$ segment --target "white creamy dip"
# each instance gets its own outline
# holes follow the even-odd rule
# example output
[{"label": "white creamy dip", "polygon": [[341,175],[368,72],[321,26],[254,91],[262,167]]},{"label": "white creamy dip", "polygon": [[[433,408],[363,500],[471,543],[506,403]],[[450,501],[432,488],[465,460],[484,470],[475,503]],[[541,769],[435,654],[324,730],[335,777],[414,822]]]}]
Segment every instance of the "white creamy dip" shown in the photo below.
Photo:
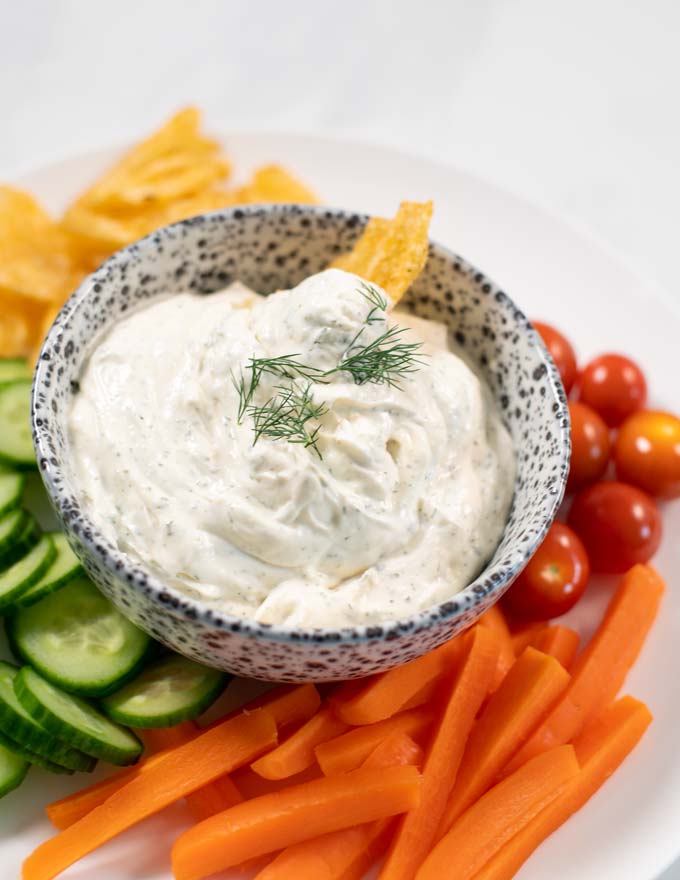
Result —
[{"label": "white creamy dip", "polygon": [[[358,277],[333,268],[311,277],[293,289],[263,298],[238,285],[210,296],[187,294],[169,296],[127,316],[100,340],[87,362],[70,415],[70,441],[85,508],[112,544],[148,566],[176,588],[230,614],[291,627],[337,627],[393,620],[443,602],[469,583],[492,554],[502,534],[513,492],[516,465],[511,441],[485,385],[448,346],[445,326],[401,313],[376,313],[367,325],[369,308]],[[252,359],[297,354],[297,360],[326,371],[337,365],[360,329],[363,346],[386,332],[387,322],[404,326],[403,342],[423,342],[418,370],[399,378],[399,387],[372,383],[356,385],[348,373],[336,373],[312,387],[314,401],[329,407],[320,420],[317,451],[282,439],[260,438],[255,445],[251,416],[238,420],[239,395],[234,382]],[[263,404],[282,379],[264,374],[253,402]]]}]

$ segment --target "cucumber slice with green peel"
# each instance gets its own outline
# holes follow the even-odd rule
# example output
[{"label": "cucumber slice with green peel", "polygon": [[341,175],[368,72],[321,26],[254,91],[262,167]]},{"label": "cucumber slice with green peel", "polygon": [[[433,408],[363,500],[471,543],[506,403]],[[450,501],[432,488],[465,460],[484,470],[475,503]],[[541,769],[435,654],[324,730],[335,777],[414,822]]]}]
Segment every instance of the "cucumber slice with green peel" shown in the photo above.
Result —
[{"label": "cucumber slice with green peel", "polygon": [[0,385],[0,462],[21,470],[37,467],[31,434],[30,401],[32,384],[30,380],[19,380]]},{"label": "cucumber slice with green peel", "polygon": [[156,728],[173,726],[181,722],[195,719],[207,709],[223,692],[231,677],[226,673],[200,665],[180,655],[173,655],[164,657],[150,665],[134,679],[118,691],[102,701],[102,708],[114,721],[142,728]]},{"label": "cucumber slice with green peel", "polygon": [[73,775],[75,771],[42,757],[29,749],[22,744],[14,740],[4,732],[0,726],[0,746],[18,755],[31,764],[32,764],[55,774],[66,775]]},{"label": "cucumber slice with green peel", "polygon": [[56,548],[56,556],[50,566],[37,583],[30,587],[15,600],[15,604],[19,606],[26,606],[34,604],[49,594],[60,588],[78,577],[85,577],[84,571],[78,559],[69,545],[65,535],[60,532],[55,532],[49,534]]},{"label": "cucumber slice with green peel", "polygon": [[30,514],[23,510],[17,509],[10,512],[0,519],[0,571],[4,570],[23,557],[38,543],[40,535],[36,522]]},{"label": "cucumber slice with green peel", "polygon": [[6,473],[0,473],[0,517],[9,511],[18,507],[21,502],[26,480],[25,475],[17,473],[8,472]]},{"label": "cucumber slice with green peel", "polygon": [[96,760],[80,751],[67,745],[32,718],[19,701],[14,690],[14,681],[20,670],[10,664],[0,661],[0,727],[5,734],[39,756],[69,769],[89,772],[95,768]]},{"label": "cucumber slice with green peel", "polygon": [[46,678],[66,691],[84,696],[105,696],[115,691],[134,676],[144,663],[153,644],[149,636],[125,618],[97,589],[87,578],[79,578],[28,607],[18,607],[8,621],[7,630],[12,649]]},{"label": "cucumber slice with green peel", "polygon": [[2,572],[0,572],[0,614],[8,607],[24,592],[38,582],[49,568],[56,556],[56,549],[54,543],[49,535],[43,535],[36,545],[21,559]]},{"label": "cucumber slice with green peel", "polygon": [[0,744],[0,798],[17,788],[23,781],[30,766],[28,762],[20,755]]},{"label": "cucumber slice with green peel", "polygon": [[4,383],[19,380],[32,379],[32,368],[26,360],[19,358],[0,358],[0,383]]},{"label": "cucumber slice with green peel", "polygon": [[36,721],[53,734],[89,755],[122,766],[134,763],[140,757],[144,746],[131,731],[110,720],[90,704],[81,698],[67,693],[49,682],[28,666],[24,666],[14,680],[14,691],[23,707]]}]

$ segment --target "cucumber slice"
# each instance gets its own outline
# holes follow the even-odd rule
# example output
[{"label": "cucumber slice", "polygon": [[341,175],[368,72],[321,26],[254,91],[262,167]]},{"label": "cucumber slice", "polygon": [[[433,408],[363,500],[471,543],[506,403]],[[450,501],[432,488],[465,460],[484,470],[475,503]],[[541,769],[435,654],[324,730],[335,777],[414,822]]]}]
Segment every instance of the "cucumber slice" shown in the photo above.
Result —
[{"label": "cucumber slice", "polygon": [[149,666],[136,678],[121,689],[102,701],[102,707],[109,716],[120,723],[127,724],[142,728],[155,728],[172,726],[181,722],[195,719],[211,705],[225,689],[230,679],[229,674],[197,664],[180,655],[170,655],[162,658]]},{"label": "cucumber slice", "polygon": [[27,555],[0,573],[0,613],[9,606],[24,592],[38,582],[49,568],[56,556],[56,549],[50,535],[44,535]]},{"label": "cucumber slice", "polygon": [[17,509],[11,511],[0,519],[0,572],[20,559],[35,546],[39,539],[39,532],[35,521],[32,516],[25,511]]},{"label": "cucumber slice", "polygon": [[25,778],[29,767],[29,763],[17,753],[12,751],[4,746],[0,744],[0,798],[17,788]]},{"label": "cucumber slice", "polygon": [[31,380],[19,380],[0,385],[0,462],[21,470],[33,468],[37,466],[32,442],[30,412]]},{"label": "cucumber slice", "polygon": [[56,736],[66,741],[87,754],[120,765],[132,764],[139,758],[143,750],[143,745],[131,731],[111,721],[86,701],[76,696],[71,695],[51,684],[30,667],[25,665],[14,680],[14,691],[23,707],[42,726]]},{"label": "cucumber slice", "polygon": [[40,756],[69,769],[89,772],[95,768],[96,760],[80,751],[70,747],[53,735],[33,718],[23,707],[17,698],[14,689],[14,682],[19,670],[10,664],[0,661],[0,726],[5,734]]},{"label": "cucumber slice", "polygon": [[32,375],[32,369],[26,360],[18,358],[2,358],[0,361],[0,383],[5,383],[25,379],[31,379]]},{"label": "cucumber slice", "polygon": [[20,505],[25,485],[26,479],[24,475],[16,473],[6,472],[8,473],[0,473],[0,516],[2,516],[11,510],[16,508]]},{"label": "cucumber slice", "polygon": [[134,676],[145,660],[152,643],[149,637],[130,622],[106,599],[88,579],[80,577],[31,606],[17,609],[9,620],[7,629],[12,648],[48,680],[70,692],[86,696],[104,696],[113,692]]},{"label": "cucumber slice", "polygon": [[42,757],[10,737],[0,729],[0,746],[18,755],[31,764],[38,766],[52,773],[66,775],[73,775],[75,771]]},{"label": "cucumber slice", "polygon": [[55,532],[49,534],[56,548],[56,556],[47,570],[37,583],[30,587],[15,600],[15,605],[26,606],[34,604],[51,593],[80,576],[84,576],[84,571],[78,559],[72,550],[64,534],[60,532]]}]

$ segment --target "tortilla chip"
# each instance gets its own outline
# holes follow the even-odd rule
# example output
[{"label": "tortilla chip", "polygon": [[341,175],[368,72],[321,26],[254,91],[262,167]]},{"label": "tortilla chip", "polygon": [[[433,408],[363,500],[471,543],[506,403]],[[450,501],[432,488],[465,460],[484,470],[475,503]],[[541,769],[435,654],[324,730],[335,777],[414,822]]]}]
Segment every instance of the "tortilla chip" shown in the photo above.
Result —
[{"label": "tortilla chip", "polygon": [[318,202],[316,195],[304,184],[283,167],[276,165],[267,165],[255,171],[252,181],[234,191],[234,204],[264,203],[302,203],[313,204]]},{"label": "tortilla chip", "polygon": [[72,240],[29,194],[10,187],[0,187],[0,287],[15,296],[43,302],[60,301],[77,267]]},{"label": "tortilla chip", "polygon": [[354,273],[383,288],[395,305],[399,301],[424,268],[428,255],[428,231],[432,210],[432,202],[421,203],[403,202],[393,220],[388,221],[381,218],[372,219],[350,253],[341,256],[331,263],[331,267],[343,269]]}]

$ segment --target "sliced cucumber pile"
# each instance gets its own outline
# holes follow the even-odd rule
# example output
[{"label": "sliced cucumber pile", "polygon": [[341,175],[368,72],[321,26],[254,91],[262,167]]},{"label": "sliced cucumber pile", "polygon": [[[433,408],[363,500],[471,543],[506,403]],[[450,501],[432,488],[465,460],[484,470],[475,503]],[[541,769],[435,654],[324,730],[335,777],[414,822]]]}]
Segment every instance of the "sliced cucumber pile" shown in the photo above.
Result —
[{"label": "sliced cucumber pile", "polygon": [[25,777],[29,768],[30,764],[19,755],[0,745],[0,797],[1,797],[18,787]]},{"label": "sliced cucumber pile", "polygon": [[48,680],[70,692],[86,696],[99,697],[113,692],[134,676],[145,660],[151,644],[150,638],[122,615],[98,590],[89,580],[82,578],[70,583],[31,606],[17,609],[9,620],[7,630],[11,645],[21,658],[45,676]]},{"label": "sliced cucumber pile", "polygon": [[36,754],[67,769],[89,772],[95,768],[96,760],[80,751],[71,747],[53,735],[27,712],[19,701],[14,690],[14,680],[20,670],[0,660],[0,726],[6,735],[25,746]]},{"label": "sliced cucumber pile", "polygon": [[14,679],[14,691],[21,704],[33,719],[53,734],[89,755],[120,765],[132,764],[139,758],[144,746],[132,732],[110,720],[90,704],[81,698],[67,693],[49,682],[26,665]]},{"label": "sliced cucumber pile", "polygon": [[16,508],[20,505],[26,481],[25,475],[8,471],[0,474],[0,517],[4,516],[7,512]]},{"label": "sliced cucumber pile", "polygon": [[56,549],[52,538],[47,534],[42,536],[36,545],[22,558],[4,571],[0,573],[0,613],[9,606],[24,592],[38,582],[49,568],[56,556]]},{"label": "sliced cucumber pile", "polygon": [[56,551],[56,555],[49,567],[39,580],[19,595],[15,601],[17,605],[22,606],[31,605],[80,576],[84,576],[84,571],[78,559],[71,548],[64,534],[57,532],[49,534]]},{"label": "sliced cucumber pile", "polygon": [[102,708],[113,719],[121,723],[143,728],[155,728],[172,726],[181,722],[195,719],[207,709],[225,689],[230,678],[226,673],[200,665],[179,655],[170,655],[152,663],[138,676],[118,691],[102,701]]},{"label": "sliced cucumber pile", "polygon": [[[157,644],[119,613],[88,578],[63,533],[42,534],[34,518],[21,504],[32,505],[24,471],[35,466],[30,430],[30,368],[25,361],[0,359],[0,615],[6,615],[6,630],[13,653],[27,664],[20,669],[0,659],[0,798],[19,786],[31,764],[57,774],[92,770],[98,758],[119,765],[133,764],[141,755],[144,746],[127,726],[165,727],[196,718],[222,693],[230,676],[201,666],[175,654],[156,661]],[[87,698],[101,698],[100,705]]]},{"label": "sliced cucumber pile", "polygon": [[0,462],[20,470],[37,467],[31,435],[30,412],[31,380],[27,379],[8,382],[0,385]]}]

